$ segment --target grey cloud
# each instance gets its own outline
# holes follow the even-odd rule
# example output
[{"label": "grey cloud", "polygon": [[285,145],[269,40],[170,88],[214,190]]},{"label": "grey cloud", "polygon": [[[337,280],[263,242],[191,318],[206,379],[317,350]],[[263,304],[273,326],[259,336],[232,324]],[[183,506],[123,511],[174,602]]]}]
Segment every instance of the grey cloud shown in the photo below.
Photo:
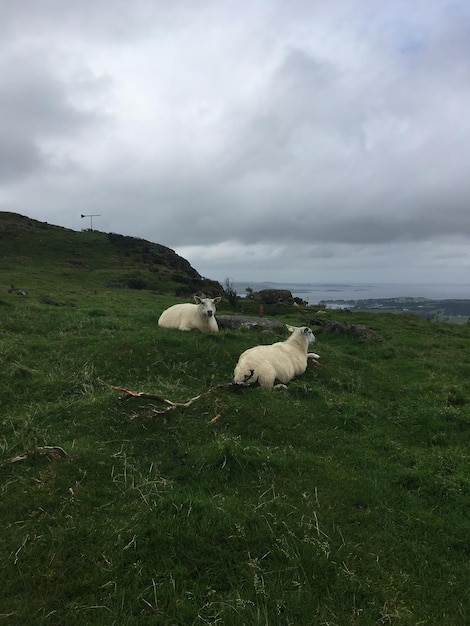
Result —
[{"label": "grey cloud", "polygon": [[[236,2],[118,2],[85,0],[77,4],[48,0],[42,4],[28,0],[23,3],[3,3],[0,37],[0,169],[6,201],[36,217],[74,227],[81,212],[100,212],[99,228],[149,238],[169,246],[200,250],[217,249],[220,265],[249,268],[248,256],[265,271],[289,265],[309,271],[308,264],[369,266],[393,250],[407,245],[411,259],[428,254],[428,242],[470,238],[468,210],[470,146],[470,16],[464,2],[440,0],[424,9],[422,4],[335,0],[328,4],[264,1],[249,9]],[[232,242],[236,250],[246,250],[231,260],[222,257],[223,242]],[[267,261],[258,260],[256,249],[273,250]],[[458,258],[464,267],[468,260],[459,247]]]},{"label": "grey cloud", "polygon": [[63,2],[59,0],[43,0],[39,3],[34,0],[24,0],[20,3],[13,3],[6,0],[1,0],[0,5],[2,19],[0,23],[0,33],[5,41],[26,38],[33,41],[40,35],[48,34],[56,39],[49,42],[54,45],[63,38],[70,40],[77,38],[81,40],[86,39],[90,42],[96,39],[116,39],[124,41],[128,38],[132,39],[151,27],[149,19],[155,15],[148,2],[135,0],[131,4],[125,0],[82,0],[78,2]]},{"label": "grey cloud", "polygon": [[28,175],[36,171],[42,167],[43,156],[38,148],[27,138],[16,135],[4,128],[0,128],[0,182],[8,182]]},{"label": "grey cloud", "polygon": [[97,92],[107,87],[106,81],[99,80],[86,73],[79,81],[61,78],[58,71],[52,66],[50,56],[40,52],[33,58],[22,53],[5,56],[0,63],[0,74],[2,78],[0,85],[0,179],[7,180],[20,179],[33,173],[52,168],[57,159],[49,147],[49,143],[77,137],[80,132],[106,123],[106,117],[98,106],[87,107],[80,103],[81,95],[87,92],[96,98]]}]

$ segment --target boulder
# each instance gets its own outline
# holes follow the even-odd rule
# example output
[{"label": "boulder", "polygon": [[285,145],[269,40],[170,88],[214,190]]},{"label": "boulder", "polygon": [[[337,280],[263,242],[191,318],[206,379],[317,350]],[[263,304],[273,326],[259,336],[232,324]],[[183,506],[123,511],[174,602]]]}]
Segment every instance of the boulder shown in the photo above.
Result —
[{"label": "boulder", "polygon": [[281,322],[259,317],[253,317],[237,315],[216,315],[217,322],[220,329],[246,328],[250,330],[259,330],[268,331],[276,333],[281,333],[285,327],[285,324]]},{"label": "boulder", "polygon": [[254,298],[260,301],[265,304],[275,304],[279,303],[288,304],[292,304],[294,300],[292,294],[289,290],[279,289],[264,289],[254,294]]},{"label": "boulder", "polygon": [[317,319],[310,320],[310,324],[314,326],[319,326],[322,330],[322,331],[336,334],[355,335],[367,340],[378,341],[383,341],[383,338],[379,334],[365,326],[361,325],[348,324],[344,322],[340,322],[333,320]]}]

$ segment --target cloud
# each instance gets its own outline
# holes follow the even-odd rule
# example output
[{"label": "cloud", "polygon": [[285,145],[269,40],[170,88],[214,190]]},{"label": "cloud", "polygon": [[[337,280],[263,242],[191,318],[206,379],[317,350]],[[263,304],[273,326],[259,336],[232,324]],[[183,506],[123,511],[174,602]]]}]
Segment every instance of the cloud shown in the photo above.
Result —
[{"label": "cloud", "polygon": [[2,77],[0,98],[0,181],[23,180],[36,173],[46,173],[61,163],[72,162],[77,159],[73,142],[80,140],[82,134],[105,122],[105,114],[97,101],[101,88],[100,81],[82,68],[65,76],[61,75],[61,67],[56,67],[57,61],[52,54],[42,50],[38,52],[29,50],[2,55],[0,62],[0,73]]},{"label": "cloud", "polygon": [[50,0],[40,4],[32,1],[3,4],[0,28],[0,181],[0,207],[73,228],[81,228],[80,213],[98,213],[98,229],[144,237],[182,251],[198,270],[249,275],[310,276],[312,263],[326,275],[357,277],[394,275],[464,279],[468,274],[470,133],[470,12],[466,2],[440,0],[424,3],[333,0],[327,4],[260,0],[255,6],[228,0],[166,2],[85,0],[77,5]]}]

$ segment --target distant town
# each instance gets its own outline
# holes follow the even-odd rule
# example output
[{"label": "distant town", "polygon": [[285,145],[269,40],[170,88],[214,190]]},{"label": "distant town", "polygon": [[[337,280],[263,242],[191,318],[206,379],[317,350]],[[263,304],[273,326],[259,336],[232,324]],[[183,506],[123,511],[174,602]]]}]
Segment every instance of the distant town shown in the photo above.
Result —
[{"label": "distant town", "polygon": [[456,299],[436,300],[424,298],[402,297],[398,298],[388,298],[349,300],[344,299],[336,300],[324,300],[319,303],[329,308],[339,308],[352,310],[386,312],[417,315],[423,318],[435,321],[444,321],[463,324],[470,323],[470,300],[466,299]]},{"label": "distant town", "polygon": [[[450,285],[446,284],[426,285],[404,285],[368,284],[298,283],[294,284],[269,282],[247,283],[232,283],[227,278],[226,288],[231,287],[235,293],[246,293],[240,297],[259,299],[266,303],[285,302],[294,301],[312,306],[324,306],[329,309],[344,309],[355,311],[387,312],[399,314],[412,314],[428,320],[465,324],[470,323],[470,299],[451,296],[461,293],[467,295],[470,291],[470,285]],[[412,292],[427,290],[426,296],[417,297],[408,295],[387,297],[387,290],[396,290]],[[377,297],[353,297],[357,294],[363,296],[364,292]]]}]

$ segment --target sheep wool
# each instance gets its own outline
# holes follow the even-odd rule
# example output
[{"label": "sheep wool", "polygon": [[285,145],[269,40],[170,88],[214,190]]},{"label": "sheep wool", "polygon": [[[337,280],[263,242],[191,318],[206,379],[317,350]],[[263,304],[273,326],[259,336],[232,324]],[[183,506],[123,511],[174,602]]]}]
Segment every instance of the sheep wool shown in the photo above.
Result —
[{"label": "sheep wool", "polygon": [[216,305],[221,299],[220,297],[212,298],[202,298],[198,296],[194,296],[196,304],[188,303],[177,304],[170,307],[161,314],[158,321],[159,326],[165,328],[171,328],[185,331],[196,330],[203,332],[218,332],[218,325],[215,317]]},{"label": "sheep wool", "polygon": [[315,338],[309,327],[297,327],[287,326],[288,330],[292,333],[287,340],[269,345],[259,345],[249,349],[242,353],[235,368],[233,380],[234,383],[250,385],[258,383],[261,387],[272,388],[277,384],[285,385],[295,377],[305,372],[307,365],[308,358],[319,359],[319,355],[315,353],[308,353],[308,345],[314,342]]}]

